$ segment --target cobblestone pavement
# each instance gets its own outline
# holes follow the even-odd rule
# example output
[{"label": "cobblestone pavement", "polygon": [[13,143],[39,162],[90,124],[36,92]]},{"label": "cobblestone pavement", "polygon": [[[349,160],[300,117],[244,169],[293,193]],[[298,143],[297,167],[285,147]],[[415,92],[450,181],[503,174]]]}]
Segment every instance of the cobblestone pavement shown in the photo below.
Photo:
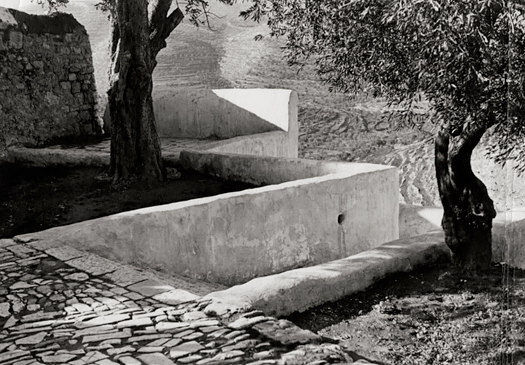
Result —
[{"label": "cobblestone pavement", "polygon": [[288,321],[266,316],[256,309],[227,319],[208,316],[202,309],[210,303],[200,300],[200,296],[215,289],[204,284],[190,288],[192,292],[175,287],[177,283],[134,267],[113,262],[92,254],[67,247],[57,247],[36,242],[23,242],[2,238],[0,245],[0,364],[33,365],[41,364],[154,365],[181,364],[321,364],[369,363],[349,352],[309,331],[303,330]]}]

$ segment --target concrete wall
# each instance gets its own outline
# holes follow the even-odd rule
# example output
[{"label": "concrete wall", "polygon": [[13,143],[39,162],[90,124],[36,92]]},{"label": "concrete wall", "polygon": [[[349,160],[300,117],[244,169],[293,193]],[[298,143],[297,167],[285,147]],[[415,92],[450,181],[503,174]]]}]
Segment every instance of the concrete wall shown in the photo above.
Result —
[{"label": "concrete wall", "polygon": [[[233,153],[264,156],[298,158],[298,96],[293,90],[269,89],[221,89],[217,90],[199,89],[190,89],[183,91],[164,88],[153,92],[154,108],[159,136],[169,138],[201,139],[216,140],[216,143],[210,143],[207,151],[221,153]],[[104,131],[110,133],[109,111],[106,105],[104,116]]]},{"label": "concrete wall", "polygon": [[218,141],[210,148],[205,150],[208,152],[225,153],[235,153],[249,155],[281,157],[298,157],[297,139],[293,142],[288,132],[282,131],[268,132],[236,137],[225,140]]},{"label": "concrete wall", "polygon": [[38,16],[0,7],[0,149],[15,145],[37,146],[61,137],[77,136],[95,133],[98,127],[95,116],[96,99],[91,50],[88,36],[84,28],[71,15],[60,13],[49,16]]},{"label": "concrete wall", "polygon": [[493,223],[493,262],[506,262],[512,267],[525,270],[525,207],[516,207],[511,210],[504,212],[498,214]]},{"label": "concrete wall", "polygon": [[365,163],[355,163],[289,158],[278,158],[266,156],[255,159],[251,156],[238,154],[224,154],[193,151],[182,151],[180,155],[180,167],[229,180],[240,181],[257,185],[278,184],[291,181],[318,177],[333,174],[341,174],[349,176],[380,170],[393,169],[392,167]]},{"label": "concrete wall", "polygon": [[441,221],[443,214],[443,209],[440,207],[427,207],[415,205],[400,204],[399,223],[399,232],[400,238],[406,238],[428,233],[433,231],[442,230],[441,225]]},{"label": "concrete wall", "polygon": [[[244,282],[255,277],[281,272],[293,268],[313,265],[349,256],[398,238],[398,180],[397,169],[385,166],[351,164],[345,168],[341,162],[340,172],[293,181],[294,175],[301,175],[300,170],[305,168],[304,177],[323,170],[322,162],[314,162],[317,171],[304,161],[284,160],[276,165],[277,159],[226,155],[212,160],[224,160],[218,165],[231,165],[230,169],[248,172],[264,166],[274,166],[274,171],[281,170],[282,179],[291,181],[244,191],[137,210],[28,235],[37,239],[58,239],[68,245],[93,252],[115,260],[229,285]],[[206,155],[188,152],[181,155],[196,157]],[[244,158],[243,164],[237,164],[239,158]],[[286,170],[291,174],[286,179]]]},{"label": "concrete wall", "polygon": [[[163,137],[206,139],[230,139],[241,136],[252,136],[248,139],[237,138],[233,143],[216,148],[214,152],[232,152],[276,156],[297,157],[298,145],[298,101],[297,94],[290,90],[268,89],[232,89],[210,90],[188,90],[183,92],[163,89],[165,90],[154,90],[154,107],[159,135]],[[275,132],[270,134],[265,132]]]},{"label": "concrete wall", "polygon": [[310,267],[296,269],[273,275],[256,278],[248,282],[220,291],[213,292],[204,297],[203,301],[212,301],[203,311],[226,319],[236,313],[254,309],[262,310],[265,314],[277,317],[289,315],[295,312],[302,312],[310,308],[341,299],[364,290],[385,277],[401,272],[408,272],[427,265],[449,261],[449,251],[444,242],[444,234],[439,232],[392,241],[352,256]]}]

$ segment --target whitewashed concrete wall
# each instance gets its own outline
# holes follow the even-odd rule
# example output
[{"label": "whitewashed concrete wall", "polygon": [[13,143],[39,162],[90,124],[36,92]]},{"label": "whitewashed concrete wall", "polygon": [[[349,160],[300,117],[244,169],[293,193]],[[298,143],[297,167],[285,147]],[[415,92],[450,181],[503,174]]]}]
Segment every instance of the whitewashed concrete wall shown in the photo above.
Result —
[{"label": "whitewashed concrete wall", "polygon": [[333,174],[356,175],[377,170],[393,169],[393,167],[366,163],[356,163],[288,158],[263,157],[255,159],[251,156],[238,154],[224,154],[194,151],[182,151],[180,155],[180,164],[183,168],[197,171],[204,174],[208,174],[228,180],[240,181],[257,185],[278,184],[291,181],[318,177]]},{"label": "whitewashed concrete wall", "polygon": [[505,212],[499,213],[494,221],[493,228],[493,261],[498,262],[506,262],[511,267],[517,268],[525,270],[525,207],[516,207],[511,210]]},{"label": "whitewashed concrete wall", "polygon": [[160,137],[228,140],[213,149],[214,152],[237,153],[283,157],[297,157],[298,151],[298,97],[294,91],[277,89],[235,89],[175,91],[163,89],[154,91],[154,107],[158,131]]},{"label": "whitewashed concrete wall", "polygon": [[[310,266],[349,256],[398,238],[398,175],[395,167],[366,164],[327,163],[326,170],[322,162],[301,160],[224,155],[217,158],[235,174],[243,171],[248,175],[259,168],[266,169],[266,175],[280,175],[284,183],[205,198],[141,209],[27,235],[34,239],[59,239],[65,244],[115,260],[229,285],[241,283],[256,277],[280,272],[299,267]],[[220,170],[213,163],[205,167],[210,174]],[[205,157],[203,153],[183,152],[182,156]],[[261,177],[265,173],[254,174]]]}]

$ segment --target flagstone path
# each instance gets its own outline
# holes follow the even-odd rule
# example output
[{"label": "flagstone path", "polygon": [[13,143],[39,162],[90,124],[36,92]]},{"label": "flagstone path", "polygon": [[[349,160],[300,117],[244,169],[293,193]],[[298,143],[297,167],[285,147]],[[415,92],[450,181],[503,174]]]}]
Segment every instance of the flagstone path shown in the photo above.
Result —
[{"label": "flagstone path", "polygon": [[190,283],[174,278],[167,279],[132,266],[120,264],[73,248],[57,246],[49,242],[23,242],[2,238],[0,245],[0,364],[10,365],[65,364],[130,365],[207,364],[332,364],[369,363],[364,360],[356,360],[338,344],[332,343],[309,331],[301,329],[288,321],[269,317],[257,310],[237,314],[230,318],[218,318],[207,315],[202,309],[210,303],[200,300],[201,296],[218,288],[210,285]]}]

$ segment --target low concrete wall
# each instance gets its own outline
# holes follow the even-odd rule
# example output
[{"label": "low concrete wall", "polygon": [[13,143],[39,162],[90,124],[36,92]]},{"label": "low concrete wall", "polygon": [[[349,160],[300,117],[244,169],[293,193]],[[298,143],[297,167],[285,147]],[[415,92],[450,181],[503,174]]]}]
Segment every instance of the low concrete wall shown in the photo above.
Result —
[{"label": "low concrete wall", "polygon": [[291,181],[318,177],[333,174],[342,174],[349,176],[380,170],[389,170],[393,167],[366,163],[353,163],[290,158],[260,157],[255,160],[252,156],[237,154],[224,154],[195,151],[182,151],[180,155],[180,163],[182,167],[229,180],[240,181],[258,185],[278,184]]},{"label": "low concrete wall", "polygon": [[[256,277],[281,272],[294,268],[313,265],[349,256],[398,238],[398,177],[396,168],[378,165],[333,163],[326,166],[338,166],[337,172],[233,193],[142,209],[31,234],[27,238],[60,240],[64,243],[115,260],[229,285],[241,283]],[[271,167],[267,172],[268,176],[281,169],[281,181],[291,180],[301,175],[308,177],[324,171],[323,162],[228,155],[214,155],[183,151],[186,160],[210,159],[218,163],[219,168],[208,167],[208,172],[219,171],[221,166],[230,166],[229,171],[244,171],[248,174],[260,168]]]},{"label": "low concrete wall", "polygon": [[[219,147],[213,151],[220,152],[230,152],[281,157],[298,157],[298,100],[297,95],[294,91],[277,89],[231,89],[209,90],[189,90],[185,92],[165,90],[154,90],[154,107],[159,135],[163,137],[180,138],[211,139],[230,139],[242,136],[250,136],[250,138],[239,138],[233,143]],[[270,134],[265,132],[275,132]]]},{"label": "low concrete wall", "polygon": [[[493,222],[492,237],[492,248],[493,262],[505,262],[514,268],[525,269],[525,207],[517,207],[513,209],[505,212],[499,212]],[[400,204],[399,226],[400,238],[404,238],[411,237],[438,230],[441,231],[441,221],[443,214],[443,209],[439,207],[425,207]]]},{"label": "low concrete wall", "polygon": [[399,217],[399,234],[400,238],[406,238],[419,235],[438,230],[442,230],[441,225],[441,221],[443,214],[443,209],[440,207],[428,207],[404,204],[400,204]]},{"label": "low concrete wall", "polygon": [[271,132],[261,133],[252,135],[236,137],[221,141],[217,141],[213,147],[205,150],[209,152],[226,153],[235,153],[239,154],[263,156],[282,157],[298,157],[297,140],[293,141],[287,131],[273,131]]}]

